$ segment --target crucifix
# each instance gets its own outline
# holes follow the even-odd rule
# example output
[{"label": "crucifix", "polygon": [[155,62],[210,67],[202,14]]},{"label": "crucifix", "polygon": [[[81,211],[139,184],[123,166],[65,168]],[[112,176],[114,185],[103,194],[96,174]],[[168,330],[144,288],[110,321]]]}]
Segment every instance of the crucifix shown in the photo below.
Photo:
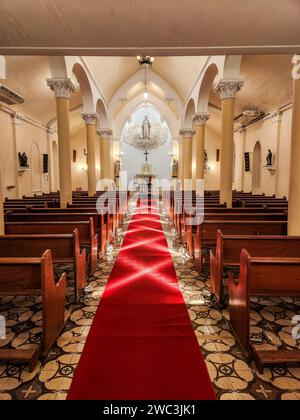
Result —
[{"label": "crucifix", "polygon": [[148,155],[150,154],[147,150],[144,152],[145,158],[146,163],[148,163]]}]

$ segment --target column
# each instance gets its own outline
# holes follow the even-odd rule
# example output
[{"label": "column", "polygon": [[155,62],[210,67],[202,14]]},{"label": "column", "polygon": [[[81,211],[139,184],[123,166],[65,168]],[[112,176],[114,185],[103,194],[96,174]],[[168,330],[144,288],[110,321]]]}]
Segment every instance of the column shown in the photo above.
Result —
[{"label": "column", "polygon": [[192,183],[192,143],[193,135],[195,134],[195,130],[191,129],[183,129],[179,131],[182,138],[182,173],[181,171],[182,179],[182,183],[183,189],[187,189],[186,188],[190,189],[192,188],[192,184],[190,186],[187,184],[187,180],[191,180],[190,182]]},{"label": "column", "polygon": [[69,101],[72,94],[75,90],[75,87],[70,79],[48,79],[47,83],[51,90],[53,91],[56,98],[57,118],[58,143],[59,153],[60,191],[60,202],[61,208],[66,208],[68,202],[72,202],[72,183],[71,160],[70,135],[69,108]]},{"label": "column", "polygon": [[210,117],[210,114],[206,113],[196,113],[193,118],[194,123],[196,128],[195,133],[194,139],[195,143],[196,164],[195,179],[198,180],[204,180],[205,158],[205,132],[206,124]]},{"label": "column", "polygon": [[82,113],[82,117],[86,124],[87,146],[87,151],[88,173],[88,195],[93,197],[96,193],[97,187],[96,164],[96,126],[98,119],[98,115],[95,113]]},{"label": "column", "polygon": [[289,200],[288,223],[288,235],[300,236],[300,219],[299,215],[300,205],[300,138],[300,78],[296,74],[293,84],[293,104],[292,121],[291,144],[290,178],[289,191]]},{"label": "column", "polygon": [[100,150],[100,176],[102,184],[102,189],[110,189],[113,181],[111,170],[112,164],[111,162],[113,157],[111,151],[111,141],[113,133],[109,128],[105,130],[98,130]]},{"label": "column", "polygon": [[4,227],[4,211],[3,200],[3,196],[2,189],[3,191],[2,175],[2,163],[0,159],[0,235],[4,235],[5,230]]},{"label": "column", "polygon": [[220,184],[220,204],[226,203],[227,207],[232,209],[232,195],[233,173],[233,162],[234,140],[234,112],[236,95],[243,85],[245,83],[240,80],[221,80],[216,89],[216,92],[220,95],[221,103],[221,111],[222,115],[221,120],[221,161]]},{"label": "column", "polygon": [[280,162],[280,158],[281,138],[281,128],[282,116],[282,112],[281,110],[277,110],[272,114],[273,122],[276,126],[276,153],[275,164],[276,168],[275,179],[275,194],[277,198],[279,194],[279,178]]},{"label": "column", "polygon": [[245,159],[246,141],[247,131],[246,127],[242,127],[239,132],[241,136],[242,140],[241,155],[241,191],[244,191],[245,173]]}]

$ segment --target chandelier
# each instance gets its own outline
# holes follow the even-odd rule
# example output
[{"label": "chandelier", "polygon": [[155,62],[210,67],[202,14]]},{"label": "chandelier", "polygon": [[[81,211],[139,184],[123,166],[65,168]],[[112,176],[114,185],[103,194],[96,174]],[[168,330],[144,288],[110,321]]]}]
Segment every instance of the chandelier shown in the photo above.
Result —
[{"label": "chandelier", "polygon": [[141,57],[142,56],[137,56],[137,58],[140,68],[144,70],[144,99],[147,100],[149,95],[148,96],[147,83],[147,72],[148,68],[151,68],[154,61],[154,58],[149,56]]},{"label": "chandelier", "polygon": [[123,136],[122,138],[123,142],[136,148],[140,150],[152,150],[164,145],[168,141],[169,137],[169,130],[166,124],[162,123],[155,124],[151,126],[151,135],[146,137],[142,133],[142,129],[140,125],[136,123],[132,123],[126,125],[123,131]]}]

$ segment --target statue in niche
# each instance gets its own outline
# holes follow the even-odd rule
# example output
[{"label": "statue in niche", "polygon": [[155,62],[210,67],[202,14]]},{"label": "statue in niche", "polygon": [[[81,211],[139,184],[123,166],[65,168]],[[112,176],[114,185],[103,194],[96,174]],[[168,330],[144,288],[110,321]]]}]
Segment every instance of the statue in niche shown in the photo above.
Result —
[{"label": "statue in niche", "polygon": [[207,169],[208,169],[208,156],[206,148],[204,151],[204,168]]},{"label": "statue in niche", "polygon": [[173,158],[172,167],[172,176],[173,178],[177,178],[178,176],[178,160],[174,159]]},{"label": "statue in niche", "polygon": [[28,162],[28,158],[26,154],[24,153],[20,153],[19,151],[18,156],[19,160],[19,164],[20,168],[27,168],[29,167]]},{"label": "statue in niche", "polygon": [[151,131],[151,125],[147,115],[145,115],[145,117],[141,127],[141,135],[142,139],[150,139]]},{"label": "statue in niche", "polygon": [[119,177],[120,176],[121,164],[120,160],[116,160],[114,166],[114,171],[115,177]]},{"label": "statue in niche", "polygon": [[273,164],[273,154],[271,150],[269,148],[268,150],[268,154],[266,160],[267,166],[272,166]]}]

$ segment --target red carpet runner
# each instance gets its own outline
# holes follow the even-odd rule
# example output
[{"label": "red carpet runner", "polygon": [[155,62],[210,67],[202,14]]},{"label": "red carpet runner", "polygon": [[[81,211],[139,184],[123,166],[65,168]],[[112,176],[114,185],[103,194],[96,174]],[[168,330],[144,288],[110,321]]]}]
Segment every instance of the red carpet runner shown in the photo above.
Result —
[{"label": "red carpet runner", "polygon": [[143,214],[139,209],[133,217],[107,285],[92,326],[68,395],[69,400],[185,400],[215,399],[214,394],[204,360],[198,345],[179,286],[171,257],[158,214]]}]

